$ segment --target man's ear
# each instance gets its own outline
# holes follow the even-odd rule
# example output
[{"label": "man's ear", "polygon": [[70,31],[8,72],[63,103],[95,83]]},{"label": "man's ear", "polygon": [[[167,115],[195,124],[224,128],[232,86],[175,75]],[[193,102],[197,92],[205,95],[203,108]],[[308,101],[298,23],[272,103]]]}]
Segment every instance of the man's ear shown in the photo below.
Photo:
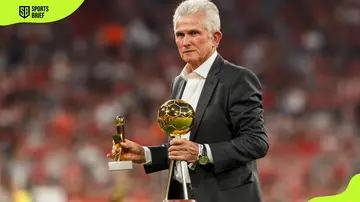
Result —
[{"label": "man's ear", "polygon": [[222,38],[222,34],[221,31],[216,31],[213,35],[212,39],[213,41],[213,47],[218,47]]}]

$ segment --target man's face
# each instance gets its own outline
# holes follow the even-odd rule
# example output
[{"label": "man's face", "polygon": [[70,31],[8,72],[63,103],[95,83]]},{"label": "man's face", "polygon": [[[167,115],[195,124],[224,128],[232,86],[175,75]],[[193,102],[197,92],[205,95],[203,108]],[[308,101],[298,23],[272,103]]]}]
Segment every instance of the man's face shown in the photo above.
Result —
[{"label": "man's face", "polygon": [[221,33],[217,32],[212,35],[209,33],[203,25],[204,19],[204,13],[198,12],[194,14],[189,16],[184,16],[179,19],[176,25],[175,35],[177,47],[181,57],[185,62],[192,65],[197,67],[207,60],[211,55],[212,51],[216,49],[217,44],[218,44],[221,38]]}]

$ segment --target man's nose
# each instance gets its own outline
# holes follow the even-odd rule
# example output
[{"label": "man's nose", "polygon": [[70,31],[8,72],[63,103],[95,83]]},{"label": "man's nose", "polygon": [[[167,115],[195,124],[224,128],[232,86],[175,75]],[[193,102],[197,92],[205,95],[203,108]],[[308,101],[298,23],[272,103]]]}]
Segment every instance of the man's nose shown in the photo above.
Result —
[{"label": "man's nose", "polygon": [[186,48],[187,47],[190,45],[190,37],[187,35],[185,35],[183,39],[183,44]]}]

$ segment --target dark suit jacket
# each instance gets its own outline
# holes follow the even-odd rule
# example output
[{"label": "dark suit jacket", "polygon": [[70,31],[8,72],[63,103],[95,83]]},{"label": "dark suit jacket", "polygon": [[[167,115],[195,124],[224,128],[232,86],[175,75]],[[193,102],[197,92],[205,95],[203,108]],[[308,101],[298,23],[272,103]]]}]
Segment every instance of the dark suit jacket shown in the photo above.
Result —
[{"label": "dark suit jacket", "polygon": [[[197,165],[194,171],[189,170],[192,184],[197,202],[258,202],[262,201],[257,169],[255,160],[263,157],[267,154],[268,148],[268,138],[264,126],[262,99],[262,88],[258,79],[250,70],[235,65],[225,60],[219,54],[211,68],[205,82],[196,110],[196,116],[195,123],[190,135],[190,140],[199,143],[207,143],[210,147],[214,162],[205,166]],[[152,155],[152,165],[148,165],[144,166],[146,173],[150,173],[169,168],[168,153],[168,144],[158,146],[150,147]],[[172,94],[172,98],[180,98],[183,91],[185,82],[179,76],[174,79],[172,85],[173,89]],[[180,190],[170,187],[169,200],[173,197],[178,197]]]}]

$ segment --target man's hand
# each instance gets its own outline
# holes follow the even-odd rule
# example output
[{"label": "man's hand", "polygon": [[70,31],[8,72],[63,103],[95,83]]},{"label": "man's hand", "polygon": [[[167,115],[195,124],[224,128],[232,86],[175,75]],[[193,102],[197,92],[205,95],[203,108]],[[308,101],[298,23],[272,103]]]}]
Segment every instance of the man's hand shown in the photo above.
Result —
[{"label": "man's hand", "polygon": [[196,143],[183,138],[175,138],[170,141],[170,146],[168,150],[169,152],[169,159],[174,160],[178,160],[185,161],[191,163],[197,162],[199,150],[199,145]]},{"label": "man's hand", "polygon": [[145,154],[144,150],[142,146],[136,143],[126,139],[125,142],[120,142],[120,144],[121,145],[117,146],[115,144],[113,140],[113,144],[111,153],[107,154],[107,158],[112,158],[112,159],[118,154],[121,152],[121,158],[120,156],[121,161],[133,161],[131,162],[142,164],[140,163],[145,163]]}]

